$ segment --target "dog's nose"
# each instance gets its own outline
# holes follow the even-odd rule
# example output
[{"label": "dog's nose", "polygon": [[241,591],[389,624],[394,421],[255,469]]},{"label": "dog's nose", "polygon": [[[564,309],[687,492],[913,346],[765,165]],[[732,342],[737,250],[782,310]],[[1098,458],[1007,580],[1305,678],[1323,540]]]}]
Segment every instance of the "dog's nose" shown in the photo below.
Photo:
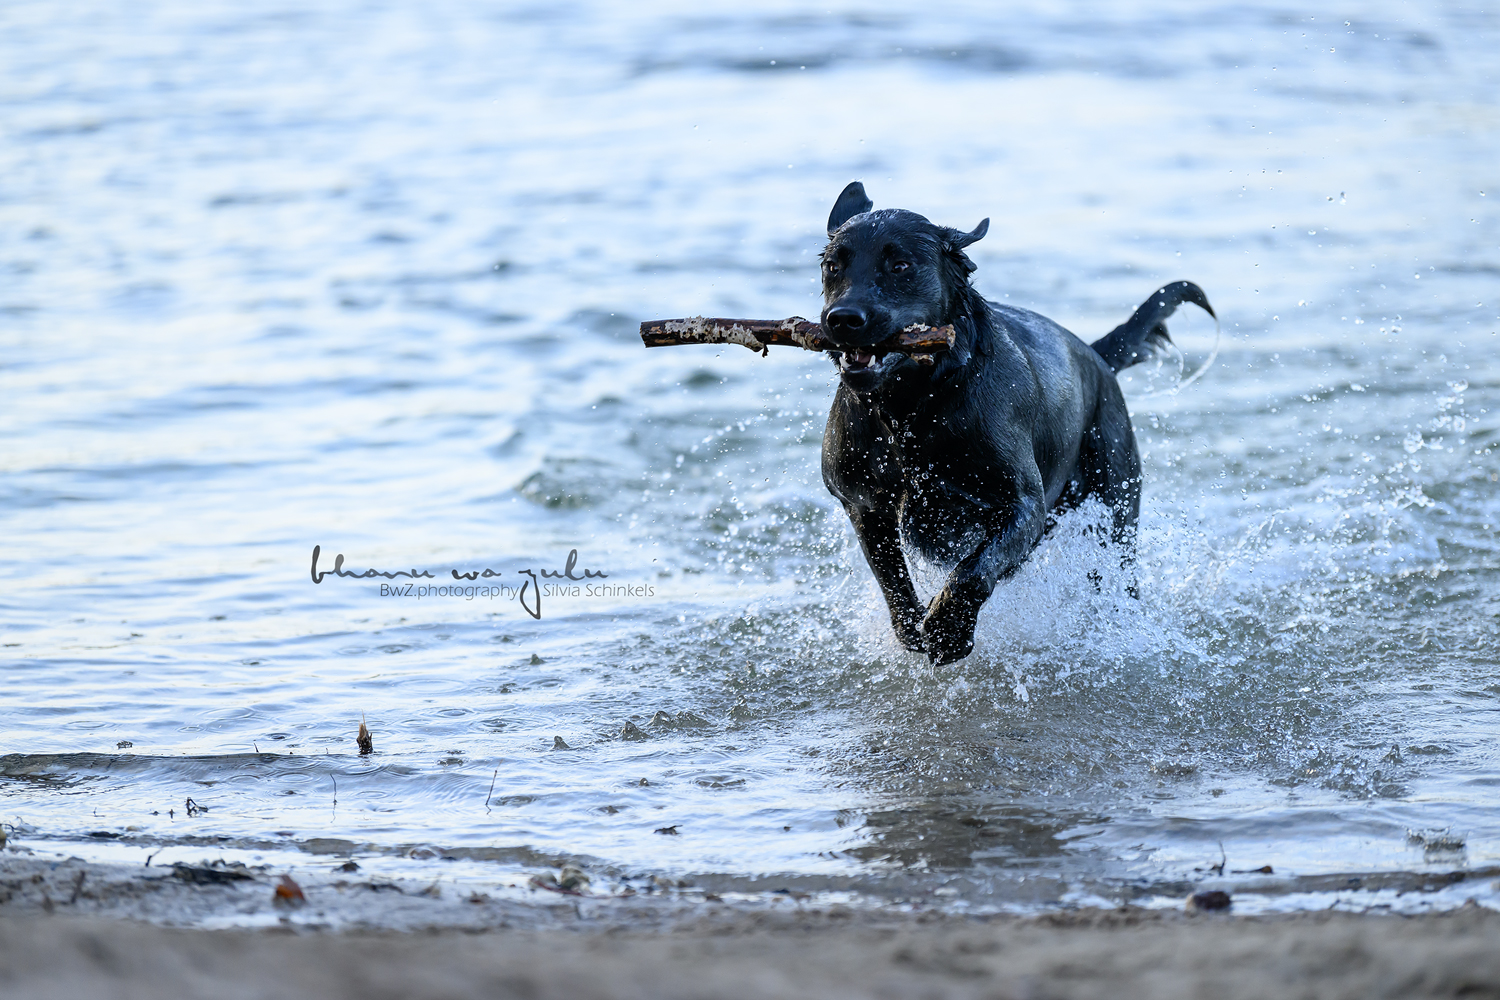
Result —
[{"label": "dog's nose", "polygon": [[832,333],[854,334],[859,332],[866,326],[868,319],[867,315],[863,309],[852,306],[838,306],[827,311],[824,321]]}]

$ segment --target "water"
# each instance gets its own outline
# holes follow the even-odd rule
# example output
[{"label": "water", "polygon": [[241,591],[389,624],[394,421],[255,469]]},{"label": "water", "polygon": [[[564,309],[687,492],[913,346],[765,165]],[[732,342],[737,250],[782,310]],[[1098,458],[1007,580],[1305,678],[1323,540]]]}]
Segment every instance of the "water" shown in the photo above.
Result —
[{"label": "water", "polygon": [[[1496,357],[1500,15],[1374,3],[1350,23],[1278,5],[1013,5],[912,13],[894,4],[707,13],[698,5],[386,5],[351,1],[316,6],[8,4],[0,17],[0,283],[4,668],[0,678],[0,815],[19,844],[102,859],[232,857],[311,867],[348,853],[386,873],[506,881],[575,859],[601,879],[655,873],[725,890],[783,887],[979,907],[1172,898],[1214,877],[1268,906],[1366,905],[1467,872],[1460,896],[1496,899],[1484,876],[1500,866],[1496,619],[1500,615]],[[1139,369],[1126,385],[1146,465],[1141,601],[1131,601],[1083,530],[1095,511],[1069,518],[984,610],[976,656],[938,670],[898,650],[847,524],[819,481],[819,441],[835,378],[825,358],[794,351],[639,347],[639,320],[697,313],[767,317],[818,313],[815,260],[831,200],[856,176],[876,201],[991,234],[971,249],[981,290],[1098,337],[1165,280],[1197,280],[1225,320],[1217,364],[1183,392]],[[567,559],[641,592],[545,593],[539,621],[511,595],[381,596],[379,581],[309,578],[312,548],[360,569],[500,573],[462,586],[513,586]],[[1213,324],[1185,314],[1172,326],[1190,365],[1208,355]],[[375,755],[354,752],[360,720],[374,731]]]}]

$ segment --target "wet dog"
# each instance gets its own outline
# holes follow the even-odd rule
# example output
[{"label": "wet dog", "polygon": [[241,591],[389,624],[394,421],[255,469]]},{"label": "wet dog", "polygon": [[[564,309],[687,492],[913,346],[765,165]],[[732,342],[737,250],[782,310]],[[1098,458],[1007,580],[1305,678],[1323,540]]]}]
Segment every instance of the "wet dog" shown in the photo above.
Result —
[{"label": "wet dog", "polygon": [[[969,233],[937,225],[912,211],[875,210],[859,181],[842,191],[828,219],[829,242],[822,255],[823,326],[841,377],[824,436],[822,462],[825,485],[843,504],[886,601],[895,633],[902,645],[944,664],[971,654],[977,615],[998,581],[1015,572],[1041,540],[1051,515],[1095,496],[1112,511],[1111,540],[1129,565],[1140,506],[1141,464],[1128,412],[1114,373],[1147,358],[1168,341],[1164,320],[1184,301],[1213,312],[1202,290],[1185,280],[1162,287],[1123,324],[1091,346],[1038,313],[986,300],[969,283],[975,267],[963,250],[987,233],[988,218]],[[930,364],[898,353],[874,354],[870,348],[910,325],[955,326],[955,345]],[[941,592],[924,607],[913,588],[903,545],[951,571]]]}]

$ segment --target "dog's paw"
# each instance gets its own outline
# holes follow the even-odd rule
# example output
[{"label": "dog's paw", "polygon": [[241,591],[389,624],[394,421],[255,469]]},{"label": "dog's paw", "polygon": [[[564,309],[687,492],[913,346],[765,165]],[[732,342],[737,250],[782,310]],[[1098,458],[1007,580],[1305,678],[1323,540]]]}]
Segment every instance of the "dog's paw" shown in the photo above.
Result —
[{"label": "dog's paw", "polygon": [[892,618],[893,633],[901,646],[910,652],[925,653],[926,649],[923,638],[921,628],[922,619],[920,615],[914,615],[907,618]]},{"label": "dog's paw", "polygon": [[901,649],[907,652],[927,652],[927,645],[922,640],[922,632],[913,627],[903,631],[898,627],[895,631],[895,642],[901,643]]},{"label": "dog's paw", "polygon": [[954,599],[945,592],[935,602],[921,625],[923,648],[935,665],[942,665],[960,660],[971,654],[974,648],[973,638],[981,602]]},{"label": "dog's paw", "polygon": [[957,642],[945,643],[934,642],[930,640],[925,651],[933,665],[939,666],[958,661],[964,659],[972,653],[974,645],[971,637]]}]

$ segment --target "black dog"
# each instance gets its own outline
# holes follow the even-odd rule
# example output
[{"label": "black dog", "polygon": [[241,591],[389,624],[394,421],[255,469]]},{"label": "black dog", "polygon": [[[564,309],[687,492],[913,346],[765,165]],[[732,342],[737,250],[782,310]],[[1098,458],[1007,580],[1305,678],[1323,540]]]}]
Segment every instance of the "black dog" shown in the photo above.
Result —
[{"label": "black dog", "polygon": [[[1202,290],[1185,280],[1161,288],[1123,324],[1091,346],[1040,314],[988,301],[969,285],[974,266],[963,249],[986,235],[988,218],[967,234],[904,210],[876,210],[857,181],[842,191],[828,220],[829,242],[822,255],[823,329],[840,350],[830,353],[842,373],[823,441],[823,477],[830,491],[842,501],[887,602],[895,633],[902,645],[945,664],[970,654],[979,609],[999,580],[1015,572],[1042,538],[1051,514],[1096,496],[1113,511],[1112,541],[1123,547],[1128,565],[1140,507],[1141,467],[1130,419],[1115,373],[1145,358],[1168,339],[1163,321],[1185,300],[1213,312]],[[955,326],[955,345],[930,365],[897,353],[874,356],[869,348],[912,324]],[[940,594],[925,608],[918,602],[903,552],[902,542],[951,571]]]}]

